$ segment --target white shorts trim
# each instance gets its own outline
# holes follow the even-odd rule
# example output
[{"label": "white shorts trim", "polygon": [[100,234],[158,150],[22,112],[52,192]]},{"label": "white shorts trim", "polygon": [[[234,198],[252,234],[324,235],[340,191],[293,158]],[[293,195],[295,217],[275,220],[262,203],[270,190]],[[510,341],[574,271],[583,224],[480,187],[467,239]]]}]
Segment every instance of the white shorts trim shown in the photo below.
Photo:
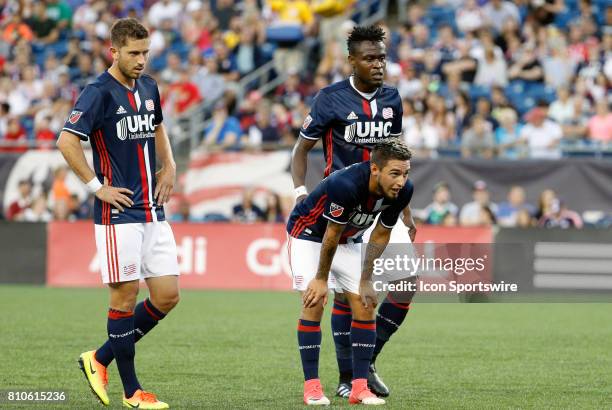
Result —
[{"label": "white shorts trim", "polygon": [[165,221],[160,222],[136,223],[109,225],[94,225],[96,244],[100,265],[100,269],[103,283],[117,283],[148,278],[180,274],[179,270],[176,245],[170,225]]},{"label": "white shorts trim", "polygon": [[[359,285],[361,274],[361,244],[339,244],[332,263],[328,281],[328,285],[329,289],[341,293],[344,291],[359,294]],[[293,289],[300,291],[306,290],[309,282],[315,278],[318,269],[321,247],[321,243],[296,238],[288,236],[288,244],[289,262],[293,279]]]}]

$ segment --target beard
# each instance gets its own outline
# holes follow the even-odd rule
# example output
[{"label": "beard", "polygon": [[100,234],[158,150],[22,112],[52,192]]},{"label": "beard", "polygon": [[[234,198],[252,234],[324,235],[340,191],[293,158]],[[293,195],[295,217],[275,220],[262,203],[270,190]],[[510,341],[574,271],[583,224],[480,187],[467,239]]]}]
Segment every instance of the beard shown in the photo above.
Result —
[{"label": "beard", "polygon": [[120,63],[119,62],[118,67],[124,77],[131,79],[137,79],[141,76],[142,72],[135,73],[126,66]]}]

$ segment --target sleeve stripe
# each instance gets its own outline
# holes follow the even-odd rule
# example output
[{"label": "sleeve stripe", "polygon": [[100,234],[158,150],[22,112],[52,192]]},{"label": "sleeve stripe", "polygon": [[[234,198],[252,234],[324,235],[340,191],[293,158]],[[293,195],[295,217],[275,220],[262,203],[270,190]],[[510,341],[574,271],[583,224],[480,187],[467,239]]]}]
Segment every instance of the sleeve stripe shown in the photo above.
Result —
[{"label": "sleeve stripe", "polygon": [[388,229],[393,229],[394,226],[388,226],[381,220],[383,219],[379,219],[379,223],[384,227]]},{"label": "sleeve stripe", "polygon": [[401,131],[400,133],[394,134],[396,133],[390,133],[390,136],[394,137],[398,137],[402,135]]},{"label": "sleeve stripe", "polygon": [[325,214],[323,214],[323,217],[335,223],[343,225],[345,225],[349,222],[339,222],[330,217]]},{"label": "sleeve stripe", "polygon": [[307,136],[302,132],[301,131],[299,135],[303,138],[310,140],[319,140],[319,138],[317,137],[311,137]]},{"label": "sleeve stripe", "polygon": [[85,134],[75,130],[65,127],[64,127],[61,129],[78,135],[81,136],[86,137],[84,138],[89,138],[89,135]]}]

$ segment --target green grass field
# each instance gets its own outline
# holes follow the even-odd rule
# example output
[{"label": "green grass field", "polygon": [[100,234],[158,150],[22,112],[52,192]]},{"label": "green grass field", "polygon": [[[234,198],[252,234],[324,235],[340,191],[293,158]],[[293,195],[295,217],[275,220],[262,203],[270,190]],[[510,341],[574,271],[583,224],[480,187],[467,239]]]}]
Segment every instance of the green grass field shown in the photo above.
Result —
[{"label": "green grass field", "polygon": [[[415,303],[404,325],[387,345],[378,362],[379,371],[393,391],[386,408],[448,408],[453,409],[496,408],[612,408],[611,368],[612,304],[503,304]],[[296,345],[295,328],[299,309],[297,296],[291,293],[183,291],[181,302],[174,312],[137,345],[137,367],[141,383],[175,408],[280,409],[301,408],[302,376]],[[29,404],[21,408],[102,408],[92,396],[76,363],[79,353],[99,346],[106,333],[107,291],[100,289],[52,289],[16,286],[1,286],[2,313],[0,319],[0,389],[61,390],[68,392],[69,400],[65,405]],[[329,313],[322,324],[324,331],[320,374],[325,389],[331,396],[337,381],[333,344],[329,329]],[[120,408],[122,391],[115,364],[109,372],[111,408]],[[347,403],[335,397],[331,404],[337,408]]]}]

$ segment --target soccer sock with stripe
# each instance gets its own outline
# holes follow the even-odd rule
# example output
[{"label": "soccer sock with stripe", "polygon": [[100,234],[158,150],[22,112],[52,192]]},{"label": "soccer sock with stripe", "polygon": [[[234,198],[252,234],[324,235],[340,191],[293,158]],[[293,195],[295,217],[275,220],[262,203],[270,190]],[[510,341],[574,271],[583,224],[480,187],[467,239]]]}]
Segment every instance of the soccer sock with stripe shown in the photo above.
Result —
[{"label": "soccer sock with stripe", "polygon": [[134,316],[133,312],[124,312],[112,309],[109,309],[107,327],[108,334],[112,350],[116,359],[118,369],[124,389],[125,395],[128,398],[132,397],[135,391],[141,388],[136,376],[134,361],[135,353],[134,328]]},{"label": "soccer sock with stripe", "polygon": [[297,332],[299,349],[301,358],[305,381],[313,379],[318,379],[318,370],[320,347],[322,338],[320,326],[320,322],[311,321],[300,319],[298,323],[298,327]]},{"label": "soccer sock with stripe", "polygon": [[369,366],[370,364],[376,340],[376,320],[366,321],[357,320],[353,319],[351,326],[351,334],[350,336],[353,354],[353,380],[358,379],[367,379]]},{"label": "soccer sock with stripe", "polygon": [[393,301],[388,295],[387,297],[380,306],[377,314],[376,325],[376,335],[377,333],[376,344],[372,358],[372,362],[373,364],[385,344],[398,329],[404,320],[409,310],[410,303],[400,303]]},{"label": "soccer sock with stripe", "polygon": [[352,312],[350,306],[334,300],[331,318],[331,327],[336,351],[336,355],[340,376],[340,381],[349,383],[352,378],[352,351],[350,339]]},{"label": "soccer sock with stripe", "polygon": [[[157,325],[158,321],[163,319],[166,315],[155,307],[151,302],[149,297],[141,302],[135,307],[134,316],[134,341],[137,342],[152,329]],[[96,350],[95,355],[96,360],[101,364],[107,368],[114,358],[114,355],[111,346],[110,340],[107,340],[100,348]]]}]

